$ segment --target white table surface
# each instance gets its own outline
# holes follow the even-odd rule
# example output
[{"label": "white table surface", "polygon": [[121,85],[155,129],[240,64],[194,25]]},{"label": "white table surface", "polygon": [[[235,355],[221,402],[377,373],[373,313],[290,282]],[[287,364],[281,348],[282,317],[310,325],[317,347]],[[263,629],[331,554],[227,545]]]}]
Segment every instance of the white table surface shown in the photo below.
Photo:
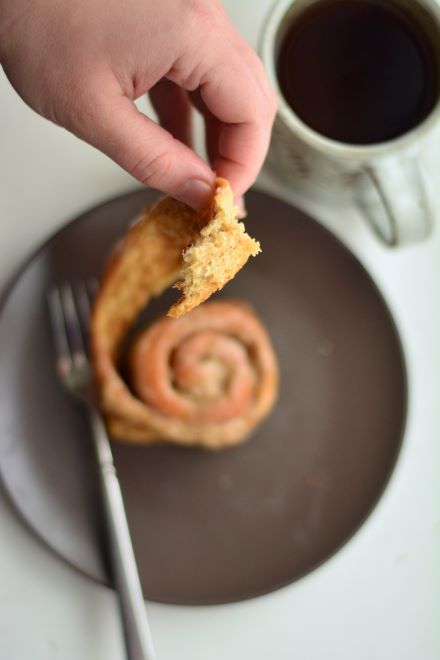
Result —
[{"label": "white table surface", "polygon": [[[302,580],[275,593],[239,604],[201,608],[147,604],[159,660],[394,660],[440,660],[440,310],[440,156],[439,144],[430,146],[425,162],[433,195],[438,209],[436,230],[428,242],[393,252],[380,246],[353,209],[322,208],[304,200],[296,200],[266,174],[259,184],[306,208],[347,243],[372,274],[388,301],[400,330],[408,364],[410,384],[409,414],[403,449],[390,484],[372,515],[349,543],[329,561]],[[0,289],[4,287],[25,258],[58,227],[83,210],[107,198],[137,187],[135,182],[101,154],[35,115],[19,100],[0,71]],[[6,500],[0,495],[0,659],[5,660],[121,660],[124,656],[113,592],[78,574],[40,544],[18,519]],[[271,0],[228,0],[225,4],[238,28],[254,46]]]}]

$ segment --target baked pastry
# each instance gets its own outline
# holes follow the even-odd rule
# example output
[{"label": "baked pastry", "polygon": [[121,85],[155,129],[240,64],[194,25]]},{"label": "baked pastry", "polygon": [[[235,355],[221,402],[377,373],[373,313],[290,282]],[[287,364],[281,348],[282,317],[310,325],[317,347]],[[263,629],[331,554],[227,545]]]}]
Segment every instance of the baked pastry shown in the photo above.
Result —
[{"label": "baked pastry", "polygon": [[[276,397],[278,374],[275,357],[267,334],[250,308],[242,303],[218,301],[196,309],[181,319],[167,318],[156,323],[136,340],[131,355],[132,378],[129,385],[118,371],[120,346],[135,318],[151,297],[159,294],[183,274],[182,297],[169,311],[174,317],[184,314],[225,284],[260,246],[244,233],[244,227],[236,221],[231,191],[226,181],[218,180],[213,202],[204,213],[198,214],[186,206],[167,197],[163,198],[132,226],[111,256],[93,307],[91,326],[92,361],[99,392],[100,404],[110,435],[123,440],[137,442],[171,441],[186,445],[199,444],[213,449],[228,446],[243,440],[270,410]],[[235,387],[248,392],[238,406]],[[188,384],[195,373],[204,375],[193,387]],[[167,396],[178,408],[167,408],[163,402]],[[171,362],[175,362],[180,375],[173,375]],[[197,363],[197,355],[202,356],[203,367]],[[179,350],[180,342],[184,342],[185,350]],[[182,406],[191,412],[182,414]],[[237,372],[232,368],[235,359]],[[187,376],[180,380],[185,369]]]},{"label": "baked pastry", "polygon": [[107,381],[104,390],[103,406],[109,431],[112,436],[122,440],[143,443],[167,441],[183,445],[199,445],[211,449],[219,449],[236,444],[245,439],[270,411],[276,399],[278,384],[278,371],[276,359],[268,336],[261,323],[247,304],[237,301],[216,301],[206,303],[180,319],[162,318],[140,333],[133,343],[129,360],[129,386],[118,375]]},{"label": "baked pastry", "polygon": [[182,278],[175,286],[182,291],[182,296],[176,304],[169,310],[168,315],[176,318],[186,313],[205,300],[216,291],[222,288],[245,264],[250,256],[256,256],[260,251],[260,244],[248,235],[245,231],[244,224],[237,221],[238,208],[234,205],[232,192],[228,183],[222,179],[216,179],[216,191],[211,204],[203,215],[207,220],[195,239],[183,253]]}]

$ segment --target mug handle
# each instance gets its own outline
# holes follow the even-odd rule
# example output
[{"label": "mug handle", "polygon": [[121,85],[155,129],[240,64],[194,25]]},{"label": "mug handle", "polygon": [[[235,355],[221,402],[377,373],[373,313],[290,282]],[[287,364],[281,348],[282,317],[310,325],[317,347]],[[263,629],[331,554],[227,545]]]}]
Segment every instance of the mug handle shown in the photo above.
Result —
[{"label": "mug handle", "polygon": [[363,167],[364,181],[366,185],[361,186],[357,196],[358,205],[376,234],[389,246],[403,245],[421,240],[429,235],[433,222],[431,208],[419,161],[415,158],[407,159],[397,162],[393,161],[384,161]]}]

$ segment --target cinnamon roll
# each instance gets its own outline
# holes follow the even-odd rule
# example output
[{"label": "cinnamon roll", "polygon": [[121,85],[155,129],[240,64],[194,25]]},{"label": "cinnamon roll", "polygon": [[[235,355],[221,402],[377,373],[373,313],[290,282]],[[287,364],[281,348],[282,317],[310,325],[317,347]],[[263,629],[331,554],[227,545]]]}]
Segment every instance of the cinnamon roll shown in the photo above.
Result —
[{"label": "cinnamon roll", "polygon": [[121,440],[141,443],[173,442],[185,445],[200,445],[213,449],[229,446],[242,441],[270,411],[276,398],[278,382],[277,363],[268,335],[249,306],[239,301],[217,301],[204,304],[181,318],[165,318],[158,320],[136,337],[129,353],[128,376],[124,379],[118,369],[121,344],[138,313],[153,295],[157,295],[183,275],[183,281],[178,285],[184,295],[170,310],[172,316],[179,316],[200,303],[228,280],[256,249],[256,242],[245,233],[243,225],[237,229],[229,185],[220,181],[211,208],[204,214],[199,214],[170,198],[164,198],[150,210],[129,231],[111,257],[94,304],[91,326],[92,361],[99,392],[100,404],[110,435]]}]

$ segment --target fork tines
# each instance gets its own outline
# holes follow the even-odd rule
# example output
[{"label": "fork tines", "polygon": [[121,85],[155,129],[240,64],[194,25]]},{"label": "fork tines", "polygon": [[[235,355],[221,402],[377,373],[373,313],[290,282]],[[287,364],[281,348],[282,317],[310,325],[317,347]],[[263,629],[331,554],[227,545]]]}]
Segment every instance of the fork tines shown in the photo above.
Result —
[{"label": "fork tines", "polygon": [[57,359],[57,369],[61,377],[66,377],[73,367],[79,367],[87,362],[89,326],[91,302],[97,290],[97,282],[93,280],[83,282],[73,283],[65,282],[52,288],[48,295],[48,302],[51,324]]}]

